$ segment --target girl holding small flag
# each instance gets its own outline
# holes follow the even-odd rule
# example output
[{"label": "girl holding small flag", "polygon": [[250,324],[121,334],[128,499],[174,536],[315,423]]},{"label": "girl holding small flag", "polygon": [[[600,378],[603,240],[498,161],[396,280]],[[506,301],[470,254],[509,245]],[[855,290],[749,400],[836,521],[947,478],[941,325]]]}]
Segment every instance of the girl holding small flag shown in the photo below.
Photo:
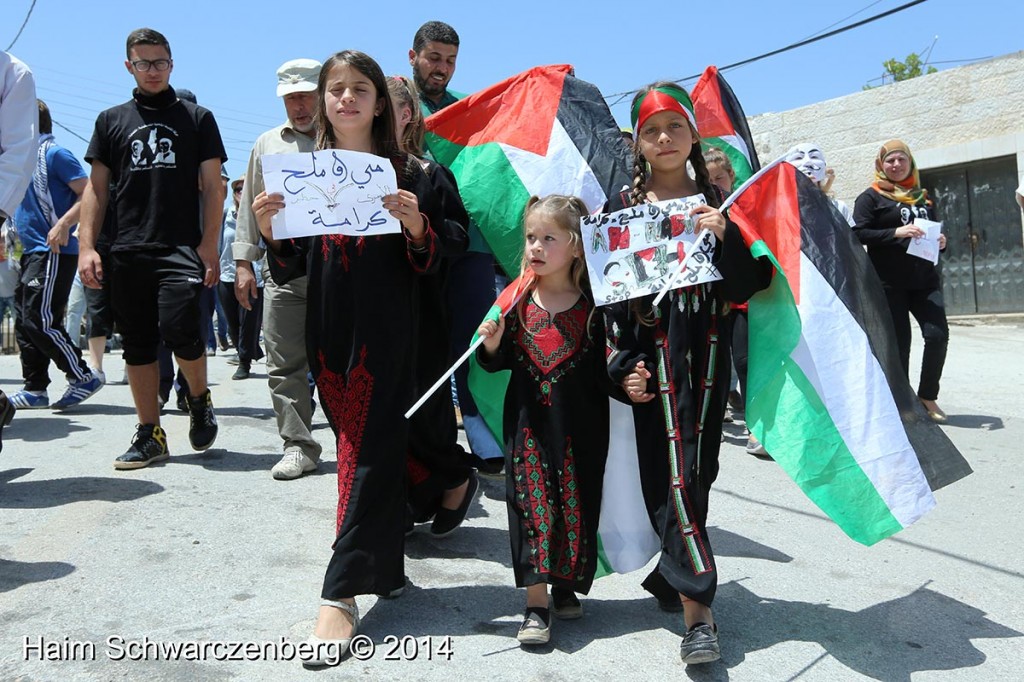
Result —
[{"label": "girl holding small flag", "polygon": [[[604,362],[603,328],[589,297],[579,220],[589,212],[579,198],[553,195],[542,199],[531,197],[524,214],[525,245],[521,276],[512,286],[521,286],[521,297],[510,312],[507,332],[504,316],[486,320],[477,331],[484,339],[476,360],[486,371],[512,370],[505,402],[503,431],[506,435],[507,506],[516,587],[526,587],[526,614],[516,637],[523,646],[549,642],[551,615],[565,620],[582,617],[582,607],[575,593],[588,594],[597,568],[597,530],[603,474],[608,445],[608,384]],[[548,600],[548,585],[552,586],[551,609]]]},{"label": "girl holding small flag", "polygon": [[730,370],[728,348],[718,337],[725,301],[741,302],[770,283],[771,265],[750,256],[737,227],[717,209],[724,197],[711,182],[702,154],[692,102],[686,92],[673,82],[658,82],[639,91],[632,103],[632,120],[635,133],[632,205],[703,194],[707,203],[692,210],[696,233],[707,227],[717,238],[716,263],[723,280],[672,291],[654,308],[652,296],[611,305],[606,312],[609,376],[624,388],[633,403],[638,455],[645,503],[662,541],[662,554],[656,570],[644,582],[665,610],[683,610],[686,632],[681,643],[680,654],[685,664],[706,663],[721,657],[711,606],[717,585],[717,570],[706,530],[709,490],[718,473],[718,460]]},{"label": "girl holding small flag", "polygon": [[444,221],[436,196],[417,159],[402,152],[396,138],[394,114],[383,73],[372,57],[358,51],[343,51],[326,60],[318,77],[316,122],[318,149],[341,149],[375,154],[390,159],[398,179],[398,191],[383,197],[383,207],[401,222],[402,232],[369,237],[325,235],[294,241],[273,239],[270,218],[285,206],[281,195],[259,194],[252,205],[269,250],[268,260],[273,278],[280,284],[307,272],[309,276],[306,323],[307,354],[327,418],[337,438],[338,490],[337,534],[331,559],[324,578],[319,616],[311,639],[315,651],[307,666],[337,663],[358,631],[359,617],[355,597],[366,593],[395,597],[405,588],[404,545],[408,423],[402,414],[414,400],[414,372],[417,287],[420,275],[437,270],[440,247],[434,227]]}]

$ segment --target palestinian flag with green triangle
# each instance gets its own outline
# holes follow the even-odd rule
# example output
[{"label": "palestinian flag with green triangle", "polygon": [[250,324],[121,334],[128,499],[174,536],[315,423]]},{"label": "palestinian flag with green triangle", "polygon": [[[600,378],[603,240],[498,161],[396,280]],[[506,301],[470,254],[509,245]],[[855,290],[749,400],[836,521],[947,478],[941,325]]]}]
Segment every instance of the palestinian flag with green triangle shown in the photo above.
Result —
[{"label": "palestinian flag with green triangle", "polygon": [[738,187],[761,168],[743,110],[732,89],[714,66],[708,66],[692,90],[691,95],[703,148],[716,147],[722,150],[729,158],[736,176],[734,187]]},{"label": "palestinian flag with green triangle", "polygon": [[934,491],[971,473],[971,468],[940,428],[931,421],[910,385],[898,355],[893,324],[879,278],[845,220],[815,184],[787,162],[773,164],[734,193],[728,215],[739,226],[754,257],[768,256],[776,268],[770,287],[749,299],[749,358],[746,406],[747,427],[807,496],[856,541],[869,546],[915,522],[935,505]]},{"label": "palestinian flag with green triangle", "polygon": [[602,209],[608,198],[630,183],[631,154],[598,88],[574,77],[571,65],[535,67],[457,102],[426,119],[426,144],[431,156],[454,173],[467,212],[478,226],[505,272],[513,277],[520,273],[522,245],[522,215],[530,195],[562,194],[579,196],[593,213]]}]

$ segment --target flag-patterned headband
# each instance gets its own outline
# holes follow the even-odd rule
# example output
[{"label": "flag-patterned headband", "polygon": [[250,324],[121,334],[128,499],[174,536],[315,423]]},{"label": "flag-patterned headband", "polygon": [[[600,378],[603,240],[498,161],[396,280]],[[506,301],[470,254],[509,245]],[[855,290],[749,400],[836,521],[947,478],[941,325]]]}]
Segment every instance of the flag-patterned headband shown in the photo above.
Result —
[{"label": "flag-patterned headband", "polygon": [[641,99],[634,104],[631,114],[631,119],[636,135],[650,116],[665,111],[673,111],[685,115],[695,131],[697,128],[692,101],[685,91],[675,88],[659,87],[651,90]]}]

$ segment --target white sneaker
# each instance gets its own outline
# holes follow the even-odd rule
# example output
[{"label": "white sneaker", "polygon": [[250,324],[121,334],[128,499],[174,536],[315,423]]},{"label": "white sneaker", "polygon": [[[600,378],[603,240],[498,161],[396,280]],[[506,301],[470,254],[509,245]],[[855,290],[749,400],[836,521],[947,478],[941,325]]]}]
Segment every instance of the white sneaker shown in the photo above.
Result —
[{"label": "white sneaker", "polygon": [[106,385],[107,381],[105,373],[102,369],[91,368],[91,370],[95,376],[99,377],[102,384]]},{"label": "white sneaker", "polygon": [[317,469],[318,464],[296,448],[291,448],[286,450],[282,458],[272,469],[273,478],[279,480],[292,480],[301,477],[303,474],[312,472]]}]

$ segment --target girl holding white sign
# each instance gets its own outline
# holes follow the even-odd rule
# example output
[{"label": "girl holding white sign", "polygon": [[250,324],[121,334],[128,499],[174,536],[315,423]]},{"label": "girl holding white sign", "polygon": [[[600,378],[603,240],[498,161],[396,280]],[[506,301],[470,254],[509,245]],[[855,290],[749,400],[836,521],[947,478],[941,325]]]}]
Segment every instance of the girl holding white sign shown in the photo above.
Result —
[{"label": "girl holding white sign", "polygon": [[702,154],[692,102],[686,92],[673,82],[661,82],[643,88],[633,100],[635,179],[629,198],[632,205],[704,194],[707,204],[692,209],[697,233],[706,228],[717,236],[716,265],[725,279],[675,290],[653,307],[653,295],[607,307],[608,375],[625,389],[633,403],[641,481],[646,505],[661,538],[662,552],[657,568],[643,583],[665,610],[683,610],[686,631],[679,650],[685,664],[706,663],[720,658],[718,635],[711,608],[717,584],[717,569],[705,529],[709,491],[718,471],[718,457],[730,374],[728,345],[719,341],[719,328],[726,301],[742,302],[770,283],[771,264],[752,258],[736,226],[717,209],[724,197],[711,182]]},{"label": "girl holding white sign", "polygon": [[273,240],[271,217],[285,207],[282,195],[259,194],[252,206],[270,253],[267,261],[277,284],[309,272],[306,324],[307,355],[328,420],[337,437],[338,489],[337,537],[323,583],[321,607],[313,636],[314,654],[306,666],[337,663],[358,631],[359,617],[355,597],[362,594],[397,596],[404,588],[405,480],[408,423],[402,412],[414,401],[418,276],[437,269],[440,243],[432,227],[443,220],[438,201],[417,160],[401,152],[395,133],[394,115],[383,72],[374,60],[361,52],[343,51],[326,60],[318,77],[317,149],[337,149],[375,154],[395,168],[399,190],[383,197],[383,207],[402,223],[402,232],[363,237],[333,234],[298,240]]}]

